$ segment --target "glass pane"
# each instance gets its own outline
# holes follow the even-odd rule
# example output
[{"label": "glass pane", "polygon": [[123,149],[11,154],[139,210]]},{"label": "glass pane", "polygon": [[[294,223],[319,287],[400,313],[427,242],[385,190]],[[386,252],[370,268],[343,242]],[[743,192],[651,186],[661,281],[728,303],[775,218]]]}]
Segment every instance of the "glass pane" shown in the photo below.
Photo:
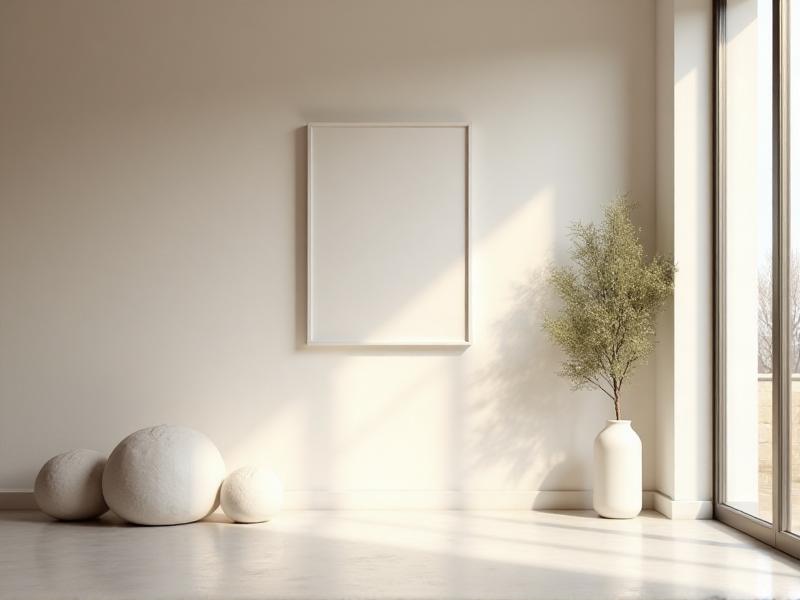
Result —
[{"label": "glass pane", "polygon": [[789,136],[789,182],[790,238],[791,246],[789,270],[789,305],[790,321],[789,325],[790,357],[789,363],[792,373],[790,408],[791,421],[790,426],[790,530],[800,534],[800,237],[800,167],[800,152],[793,152],[792,148],[800,148],[800,89],[794,90],[794,82],[800,82],[800,43],[792,43],[792,39],[800,40],[800,10],[789,2],[789,24],[788,28],[789,50],[789,121],[790,125]]},{"label": "glass pane", "polygon": [[771,85],[772,5],[770,0],[728,0],[726,14],[725,133],[725,193],[726,241],[724,263],[726,382],[726,444],[725,503],[767,521],[772,521],[772,210],[772,142]]}]

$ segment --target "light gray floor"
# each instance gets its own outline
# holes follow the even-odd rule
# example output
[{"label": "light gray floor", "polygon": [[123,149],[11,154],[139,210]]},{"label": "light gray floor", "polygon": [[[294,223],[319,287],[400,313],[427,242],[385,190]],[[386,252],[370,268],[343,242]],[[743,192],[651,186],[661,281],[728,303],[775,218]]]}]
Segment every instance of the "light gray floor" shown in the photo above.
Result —
[{"label": "light gray floor", "polygon": [[606,598],[800,598],[800,563],[714,521],[670,521],[650,511],[631,521],[607,521],[585,511],[543,512],[430,512],[422,511],[286,512],[270,524],[236,525],[219,518],[190,525],[167,527],[129,527],[110,517],[90,523],[57,523],[37,512],[0,511],[0,598],[401,598],[460,599],[563,598],[596,600]]}]

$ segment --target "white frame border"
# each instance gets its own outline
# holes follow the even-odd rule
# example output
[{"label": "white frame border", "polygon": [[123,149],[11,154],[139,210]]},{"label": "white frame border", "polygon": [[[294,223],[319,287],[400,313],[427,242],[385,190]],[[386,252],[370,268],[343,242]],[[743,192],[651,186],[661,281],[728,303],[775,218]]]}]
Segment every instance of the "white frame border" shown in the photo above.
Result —
[{"label": "white frame border", "polygon": [[[355,347],[392,348],[468,348],[472,342],[471,295],[471,129],[471,122],[308,122],[307,127],[307,221],[306,225],[307,245],[307,258],[306,271],[307,277],[306,300],[306,345],[310,347],[337,347],[342,348]],[[313,129],[323,127],[348,128],[346,127],[377,128],[408,127],[413,128],[464,128],[466,135],[465,157],[466,161],[465,228],[465,316],[464,331],[465,335],[463,340],[434,340],[397,342],[389,340],[363,342],[351,340],[323,341],[314,340],[313,277],[314,273],[313,254],[314,247],[313,222],[314,211],[313,166]]]}]

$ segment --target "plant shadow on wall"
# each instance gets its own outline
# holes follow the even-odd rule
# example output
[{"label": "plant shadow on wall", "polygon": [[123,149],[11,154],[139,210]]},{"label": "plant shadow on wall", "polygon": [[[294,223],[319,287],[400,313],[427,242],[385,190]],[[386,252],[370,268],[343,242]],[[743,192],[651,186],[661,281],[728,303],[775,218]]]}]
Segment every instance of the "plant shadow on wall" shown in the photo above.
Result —
[{"label": "plant shadow on wall", "polygon": [[[635,450],[639,458],[627,465],[621,458],[610,467],[617,472],[632,473],[629,497],[639,505],[605,511],[604,516],[635,516],[641,508],[641,443],[628,422],[622,420],[621,401],[636,368],[654,348],[655,317],[672,292],[676,267],[670,258],[658,255],[648,260],[639,238],[641,233],[631,220],[632,203],[623,195],[606,206],[601,224],[574,223],[570,229],[572,264],[537,272],[515,292],[510,313],[498,326],[499,353],[483,377],[487,408],[491,408],[482,437],[482,455],[500,459],[509,451],[510,475],[518,481],[530,466],[553,480],[540,480],[534,489],[546,489],[557,481],[561,489],[585,489],[580,456],[585,456],[559,434],[562,428],[588,442],[595,435],[582,430],[574,414],[596,415],[598,421],[609,400],[614,403],[614,417],[595,443],[595,471],[606,472],[597,461],[606,455],[599,451],[614,433],[604,433],[614,424],[614,431],[630,431],[631,452]],[[606,396],[590,411],[570,403],[569,414],[564,414],[555,392],[559,388],[546,380],[557,372],[571,382],[574,390],[591,389]],[[542,353],[538,348],[561,348],[564,359],[559,366],[550,358],[556,353]],[[547,293],[551,289],[557,292],[562,308],[553,312]],[[556,454],[546,455],[538,446],[546,441]],[[595,479],[595,499],[605,479]],[[550,340],[538,344],[545,330]],[[609,447],[620,448],[618,438]],[[620,458],[631,453],[616,451]],[[575,403],[584,395],[574,394]]]},{"label": "plant shadow on wall", "polygon": [[477,373],[475,383],[480,391],[473,408],[481,417],[475,436],[476,462],[472,467],[492,467],[504,469],[507,480],[523,489],[564,489],[564,482],[581,482],[588,478],[587,466],[574,449],[578,443],[589,449],[592,437],[585,439],[580,427],[563,428],[564,422],[574,422],[588,413],[577,405],[582,402],[600,404],[594,394],[584,394],[576,398],[568,398],[568,388],[557,376],[559,357],[558,352],[541,352],[550,345],[542,328],[543,315],[553,306],[555,299],[548,286],[548,269],[534,270],[523,282],[515,284],[511,296],[511,305],[506,315],[495,323],[493,335],[498,342],[494,358]]}]

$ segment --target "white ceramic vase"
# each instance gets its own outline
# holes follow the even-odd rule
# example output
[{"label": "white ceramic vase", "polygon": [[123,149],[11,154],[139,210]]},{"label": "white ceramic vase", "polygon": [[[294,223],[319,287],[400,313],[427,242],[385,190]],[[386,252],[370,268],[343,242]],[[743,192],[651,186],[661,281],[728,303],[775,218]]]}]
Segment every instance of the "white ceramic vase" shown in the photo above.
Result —
[{"label": "white ceramic vase", "polygon": [[629,420],[608,420],[606,427],[595,437],[594,448],[594,480],[593,503],[594,510],[602,517],[622,519],[633,518],[640,513],[642,506],[642,448],[640,438],[633,429]]}]

